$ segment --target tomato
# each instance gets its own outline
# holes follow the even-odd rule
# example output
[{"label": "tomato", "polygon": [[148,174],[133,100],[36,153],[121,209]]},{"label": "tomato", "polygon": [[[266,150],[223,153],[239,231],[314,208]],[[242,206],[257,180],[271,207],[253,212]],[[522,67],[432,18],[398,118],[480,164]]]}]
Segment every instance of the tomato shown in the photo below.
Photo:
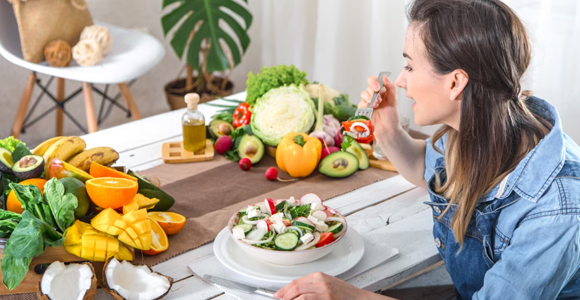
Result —
[{"label": "tomato", "polygon": [[319,242],[315,245],[316,248],[324,246],[331,243],[335,240],[334,235],[333,236],[332,232],[325,232],[320,234],[320,238]]},{"label": "tomato", "polygon": [[250,110],[250,106],[248,103],[244,102],[239,105],[234,111],[233,116],[233,121],[232,125],[236,128],[250,124],[252,114]]},{"label": "tomato", "polygon": [[291,226],[291,221],[287,219],[283,219],[283,222],[286,227]]}]

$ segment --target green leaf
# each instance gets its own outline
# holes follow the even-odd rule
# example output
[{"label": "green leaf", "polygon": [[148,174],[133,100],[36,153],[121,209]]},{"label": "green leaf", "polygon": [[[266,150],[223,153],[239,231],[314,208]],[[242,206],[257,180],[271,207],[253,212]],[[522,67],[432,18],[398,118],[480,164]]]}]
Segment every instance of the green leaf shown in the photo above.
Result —
[{"label": "green leaf", "polygon": [[12,290],[18,286],[22,281],[28,272],[29,266],[32,260],[32,257],[26,257],[18,258],[11,256],[4,256],[0,263],[0,267],[2,272],[4,285],[10,290]]},{"label": "green leaf", "polygon": [[212,120],[222,120],[231,123],[233,122],[233,113],[223,112],[212,116]]},{"label": "green leaf", "polygon": [[25,186],[20,184],[10,183],[9,186],[14,192],[17,198],[21,204],[23,209],[32,212],[36,216],[43,219],[41,216],[42,214],[40,210],[41,209],[36,206],[43,205],[42,194],[37,186],[31,185],[27,185]]},{"label": "green leaf", "polygon": [[9,237],[17,226],[19,222],[19,220],[0,220],[0,237],[3,238]]},{"label": "green leaf", "polygon": [[0,209],[0,220],[21,220],[23,215],[13,212],[2,209]]},{"label": "green leaf", "polygon": [[63,232],[70,226],[72,225],[75,219],[74,216],[74,211],[78,205],[78,199],[71,193],[65,195],[65,189],[63,184],[55,178],[51,178],[45,185],[44,194],[58,228]]},{"label": "green leaf", "polygon": [[35,217],[30,211],[24,211],[22,215],[22,219],[16,227],[7,242],[4,249],[3,258],[0,265],[5,286],[10,289],[16,288],[24,278],[29,268],[32,258],[36,257],[43,253],[48,246],[58,247],[62,244],[64,239],[60,233],[56,231],[48,224]]},{"label": "green leaf", "polygon": [[342,151],[346,151],[346,149],[350,148],[355,140],[353,137],[346,135],[344,135],[342,140],[341,147]]},{"label": "green leaf", "polygon": [[[246,5],[244,6],[233,0],[163,0],[163,8],[173,7],[164,14],[161,20],[163,30],[166,36],[173,28],[175,31],[170,44],[180,59],[188,47],[186,62],[197,70],[201,69],[200,55],[202,42],[207,39],[210,47],[206,62],[207,72],[224,71],[232,68],[240,63],[242,54],[246,52],[251,42],[247,32],[252,23],[253,18]],[[225,42],[234,62],[234,66],[230,65],[229,59],[219,41]],[[200,22],[202,24],[195,33],[193,39],[190,40],[191,33]],[[232,35],[228,34],[226,29],[220,26],[231,28]],[[237,16],[243,20],[238,21]]]},{"label": "green leaf", "polygon": [[12,153],[12,159],[14,163],[16,163],[23,157],[32,154],[30,150],[22,143],[21,143],[16,146],[14,151]]},{"label": "green leaf", "polygon": [[238,149],[231,149],[226,152],[224,156],[226,157],[226,159],[236,162],[237,162],[242,159],[239,153]]}]

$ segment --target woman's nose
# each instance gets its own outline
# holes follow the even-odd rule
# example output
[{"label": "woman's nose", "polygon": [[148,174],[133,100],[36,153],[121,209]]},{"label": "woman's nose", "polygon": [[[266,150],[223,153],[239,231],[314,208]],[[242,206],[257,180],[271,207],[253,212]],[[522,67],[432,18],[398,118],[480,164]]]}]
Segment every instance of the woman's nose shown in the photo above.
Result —
[{"label": "woman's nose", "polygon": [[401,72],[397,78],[395,82],[395,85],[401,88],[406,89],[406,80],[405,76],[406,76],[404,71],[401,71]]}]

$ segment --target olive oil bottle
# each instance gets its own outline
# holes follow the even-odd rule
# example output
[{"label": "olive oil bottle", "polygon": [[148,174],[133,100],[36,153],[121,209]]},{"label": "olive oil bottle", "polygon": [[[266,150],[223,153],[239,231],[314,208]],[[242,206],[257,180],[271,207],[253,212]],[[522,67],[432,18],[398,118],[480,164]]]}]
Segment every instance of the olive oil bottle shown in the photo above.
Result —
[{"label": "olive oil bottle", "polygon": [[196,109],[200,99],[199,95],[195,93],[190,93],[185,95],[185,101],[187,105],[187,110],[182,117],[183,137],[183,147],[186,151],[193,152],[197,152],[205,149],[206,145],[206,133],[205,118],[203,114]]}]

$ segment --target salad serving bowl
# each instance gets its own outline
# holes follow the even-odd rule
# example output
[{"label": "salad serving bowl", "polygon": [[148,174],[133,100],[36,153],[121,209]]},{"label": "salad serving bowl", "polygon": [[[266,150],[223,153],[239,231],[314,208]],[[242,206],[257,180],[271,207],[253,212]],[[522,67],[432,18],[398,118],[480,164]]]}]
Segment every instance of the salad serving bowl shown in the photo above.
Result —
[{"label": "salad serving bowl", "polygon": [[[299,241],[300,246],[282,250],[278,247],[272,248],[261,247],[250,244],[254,241],[234,235],[234,227],[244,223],[248,221],[247,215],[243,215],[241,211],[233,214],[229,220],[228,225],[228,231],[230,236],[238,246],[240,250],[257,260],[277,265],[289,266],[307,263],[321,258],[328,254],[341,242],[348,228],[344,217],[334,209],[324,206],[323,210],[331,220],[327,223],[333,224],[338,224],[337,219],[342,219],[340,231],[334,234],[331,242],[326,244],[317,242],[323,234],[327,235],[332,226],[325,232],[319,232],[317,226],[313,233],[315,237],[314,240],[306,244]],[[266,241],[268,236],[275,238],[281,235],[278,231],[273,229],[274,225],[270,224],[267,235],[262,238]],[[294,220],[285,220],[284,223],[292,222],[292,225],[287,227],[294,228]],[[262,205],[264,208],[264,203],[260,202],[250,206],[257,206]],[[259,225],[254,225],[252,231],[255,231]],[[309,231],[304,231],[299,235],[301,237]],[[266,214],[264,220],[267,220],[270,215]],[[315,242],[318,246],[308,246]],[[247,236],[253,236],[251,230]],[[284,200],[276,200],[277,203]],[[310,215],[314,212],[310,210]]]}]

